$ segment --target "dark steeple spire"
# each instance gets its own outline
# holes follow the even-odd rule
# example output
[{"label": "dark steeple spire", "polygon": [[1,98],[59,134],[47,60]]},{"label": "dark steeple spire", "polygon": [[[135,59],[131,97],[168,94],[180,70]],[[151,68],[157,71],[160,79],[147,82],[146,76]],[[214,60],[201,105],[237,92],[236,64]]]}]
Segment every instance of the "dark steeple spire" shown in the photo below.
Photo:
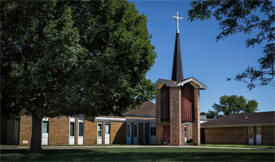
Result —
[{"label": "dark steeple spire", "polygon": [[180,46],[179,32],[177,30],[175,43],[174,56],[173,64],[172,75],[171,80],[173,80],[179,82],[183,80],[183,75],[182,64],[182,60]]}]

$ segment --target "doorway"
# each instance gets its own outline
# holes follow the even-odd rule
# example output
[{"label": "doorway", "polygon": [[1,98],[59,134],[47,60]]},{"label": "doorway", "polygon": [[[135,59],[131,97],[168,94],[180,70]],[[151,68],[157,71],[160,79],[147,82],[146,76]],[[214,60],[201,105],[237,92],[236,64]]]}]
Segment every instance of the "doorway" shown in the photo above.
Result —
[{"label": "doorway", "polygon": [[106,123],[105,126],[105,144],[110,144],[110,123]]},{"label": "doorway", "polygon": [[48,145],[48,141],[49,127],[49,122],[48,118],[43,118],[42,123],[42,145]]}]

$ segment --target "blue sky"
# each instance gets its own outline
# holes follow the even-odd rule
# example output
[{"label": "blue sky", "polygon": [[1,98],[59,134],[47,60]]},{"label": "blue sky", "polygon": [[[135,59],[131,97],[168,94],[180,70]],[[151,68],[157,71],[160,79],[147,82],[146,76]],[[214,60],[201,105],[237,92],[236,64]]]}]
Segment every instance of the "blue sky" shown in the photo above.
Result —
[{"label": "blue sky", "polygon": [[223,95],[241,95],[248,99],[254,99],[259,102],[258,111],[271,111],[275,110],[275,89],[271,86],[258,87],[250,91],[246,88],[246,84],[238,81],[227,81],[226,78],[233,77],[238,73],[240,73],[245,70],[247,66],[252,65],[256,66],[257,60],[262,54],[262,48],[258,46],[254,48],[245,48],[245,36],[241,34],[236,34],[216,42],[216,37],[219,32],[218,23],[214,20],[189,22],[187,19],[187,13],[190,8],[189,1],[134,1],[135,4],[140,13],[144,13],[147,17],[147,24],[149,32],[152,36],[151,42],[155,47],[155,52],[157,53],[157,57],[153,66],[147,74],[147,78],[155,82],[158,78],[171,79],[172,64],[176,30],[176,21],[172,18],[178,10],[183,19],[180,23],[180,38],[184,77],[194,77],[206,85],[207,85],[208,89],[201,92],[200,105],[201,111],[207,111],[212,108],[212,105],[219,102],[219,97]]}]

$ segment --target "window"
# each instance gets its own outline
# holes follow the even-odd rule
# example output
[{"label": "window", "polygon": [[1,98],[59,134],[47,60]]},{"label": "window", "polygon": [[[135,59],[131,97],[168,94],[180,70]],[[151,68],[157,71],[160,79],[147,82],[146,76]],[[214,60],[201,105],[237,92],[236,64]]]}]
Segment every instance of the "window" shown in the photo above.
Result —
[{"label": "window", "polygon": [[48,133],[49,131],[49,122],[47,121],[43,121],[42,124],[42,133]]},{"label": "window", "polygon": [[150,136],[155,136],[156,134],[156,128],[154,127],[150,127]]},{"label": "window", "polygon": [[98,132],[98,137],[102,137],[102,124],[98,124],[97,130]]},{"label": "window", "polygon": [[134,137],[137,137],[137,125],[134,125]]},{"label": "window", "polygon": [[187,127],[184,127],[184,136],[187,137],[188,136]]},{"label": "window", "polygon": [[74,132],[75,128],[75,124],[76,123],[72,122],[70,124],[70,136],[74,136],[75,130]]},{"label": "window", "polygon": [[105,127],[105,134],[110,134],[110,124],[106,124]]},{"label": "window", "polygon": [[84,132],[84,125],[81,121],[79,124],[79,136],[83,136]]},{"label": "window", "polygon": [[131,128],[129,124],[127,126],[127,137],[130,137],[130,133],[131,129],[130,131]]}]

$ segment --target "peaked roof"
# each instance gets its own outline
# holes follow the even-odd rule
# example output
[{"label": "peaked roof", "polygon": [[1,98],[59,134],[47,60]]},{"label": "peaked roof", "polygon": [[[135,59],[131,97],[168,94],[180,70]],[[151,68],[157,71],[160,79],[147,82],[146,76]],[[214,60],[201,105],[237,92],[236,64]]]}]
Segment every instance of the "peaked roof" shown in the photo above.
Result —
[{"label": "peaked roof", "polygon": [[187,78],[179,82],[174,81],[174,80],[158,79],[156,82],[156,84],[163,84],[167,86],[168,87],[176,87],[183,86],[188,83],[189,83],[195,87],[203,90],[207,89],[207,87],[202,83],[193,77],[189,77],[191,78]]},{"label": "peaked roof", "polygon": [[239,114],[227,116],[221,118],[215,119],[205,123],[201,124],[202,129],[203,128],[220,127],[234,127],[245,126],[264,125],[275,125],[275,111],[271,111],[269,112],[260,112],[243,114]]},{"label": "peaked roof", "polygon": [[171,80],[173,80],[178,82],[183,80],[183,76],[182,63],[182,59],[181,55],[180,44],[179,33],[176,33],[175,47],[174,51],[174,55],[173,66]]},{"label": "peaked roof", "polygon": [[141,117],[156,117],[156,113],[155,104],[149,101],[145,101],[147,102],[144,102],[141,106],[134,109],[126,113],[125,112],[125,116]]}]

